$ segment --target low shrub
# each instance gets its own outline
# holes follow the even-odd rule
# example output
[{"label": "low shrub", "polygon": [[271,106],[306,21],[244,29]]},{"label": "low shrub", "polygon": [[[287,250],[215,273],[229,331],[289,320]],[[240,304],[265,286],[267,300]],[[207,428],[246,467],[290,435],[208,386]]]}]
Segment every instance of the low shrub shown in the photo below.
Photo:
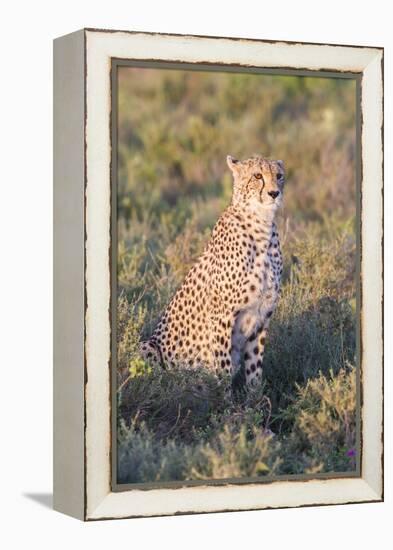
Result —
[{"label": "low shrub", "polygon": [[282,414],[284,418],[289,418],[293,426],[283,445],[283,463],[280,470],[284,473],[344,472],[356,469],[356,369],[348,365],[347,369],[341,369],[335,376],[331,370],[328,376],[320,374],[316,379],[311,379],[302,387],[298,386],[296,399]]}]

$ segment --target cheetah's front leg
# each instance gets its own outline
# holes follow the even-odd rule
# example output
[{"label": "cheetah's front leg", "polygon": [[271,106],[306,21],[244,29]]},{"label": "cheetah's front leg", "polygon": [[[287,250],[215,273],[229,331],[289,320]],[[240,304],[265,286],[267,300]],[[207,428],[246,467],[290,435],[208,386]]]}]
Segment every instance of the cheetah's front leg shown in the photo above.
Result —
[{"label": "cheetah's front leg", "polygon": [[256,386],[261,381],[262,375],[262,368],[265,344],[267,332],[267,324],[263,324],[248,337],[245,346],[244,359],[246,382],[247,386]]}]

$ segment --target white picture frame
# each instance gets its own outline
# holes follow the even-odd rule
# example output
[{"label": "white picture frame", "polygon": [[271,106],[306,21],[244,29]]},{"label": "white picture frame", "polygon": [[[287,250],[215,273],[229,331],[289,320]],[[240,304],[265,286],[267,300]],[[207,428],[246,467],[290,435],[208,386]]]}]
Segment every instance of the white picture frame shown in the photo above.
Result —
[{"label": "white picture frame", "polygon": [[[383,48],[280,42],[213,37],[188,36],[85,29],[54,40],[54,207],[55,221],[54,244],[55,299],[54,360],[54,509],[83,520],[135,517],[379,501],[383,499],[383,205]],[[204,64],[232,65],[289,71],[342,72],[358,73],[361,83],[361,342],[361,442],[362,448],[360,476],[345,478],[277,481],[236,485],[141,489],[118,492],[112,490],[111,479],[111,194],[111,63],[112,59],[125,59]]]}]

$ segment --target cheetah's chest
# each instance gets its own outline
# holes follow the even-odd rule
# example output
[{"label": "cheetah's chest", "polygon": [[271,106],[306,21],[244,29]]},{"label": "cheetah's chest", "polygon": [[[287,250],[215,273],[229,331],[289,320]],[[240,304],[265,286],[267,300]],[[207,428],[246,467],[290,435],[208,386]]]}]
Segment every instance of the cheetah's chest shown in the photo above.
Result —
[{"label": "cheetah's chest", "polygon": [[281,253],[277,237],[275,235],[271,241],[272,245],[255,250],[254,260],[245,284],[245,304],[239,313],[236,320],[234,328],[234,337],[239,345],[265,323],[266,319],[270,317],[276,307],[279,297],[282,267],[282,262]]}]

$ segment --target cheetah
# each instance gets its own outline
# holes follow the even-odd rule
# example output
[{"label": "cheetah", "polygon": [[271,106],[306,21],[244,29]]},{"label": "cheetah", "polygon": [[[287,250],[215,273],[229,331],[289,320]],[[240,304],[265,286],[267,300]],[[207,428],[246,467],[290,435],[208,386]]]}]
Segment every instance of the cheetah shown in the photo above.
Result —
[{"label": "cheetah", "polygon": [[140,345],[141,354],[147,361],[159,363],[165,368],[173,365],[200,366],[211,368],[222,377],[234,378],[243,363],[247,388],[258,386],[262,376],[262,365],[268,326],[279,298],[283,266],[278,232],[275,220],[277,210],[282,204],[285,177],[283,160],[276,161],[257,156],[241,161],[227,155],[227,163],[233,175],[233,189],[231,202],[215,224],[211,236],[202,254],[190,270],[160,319],[151,337]]}]

